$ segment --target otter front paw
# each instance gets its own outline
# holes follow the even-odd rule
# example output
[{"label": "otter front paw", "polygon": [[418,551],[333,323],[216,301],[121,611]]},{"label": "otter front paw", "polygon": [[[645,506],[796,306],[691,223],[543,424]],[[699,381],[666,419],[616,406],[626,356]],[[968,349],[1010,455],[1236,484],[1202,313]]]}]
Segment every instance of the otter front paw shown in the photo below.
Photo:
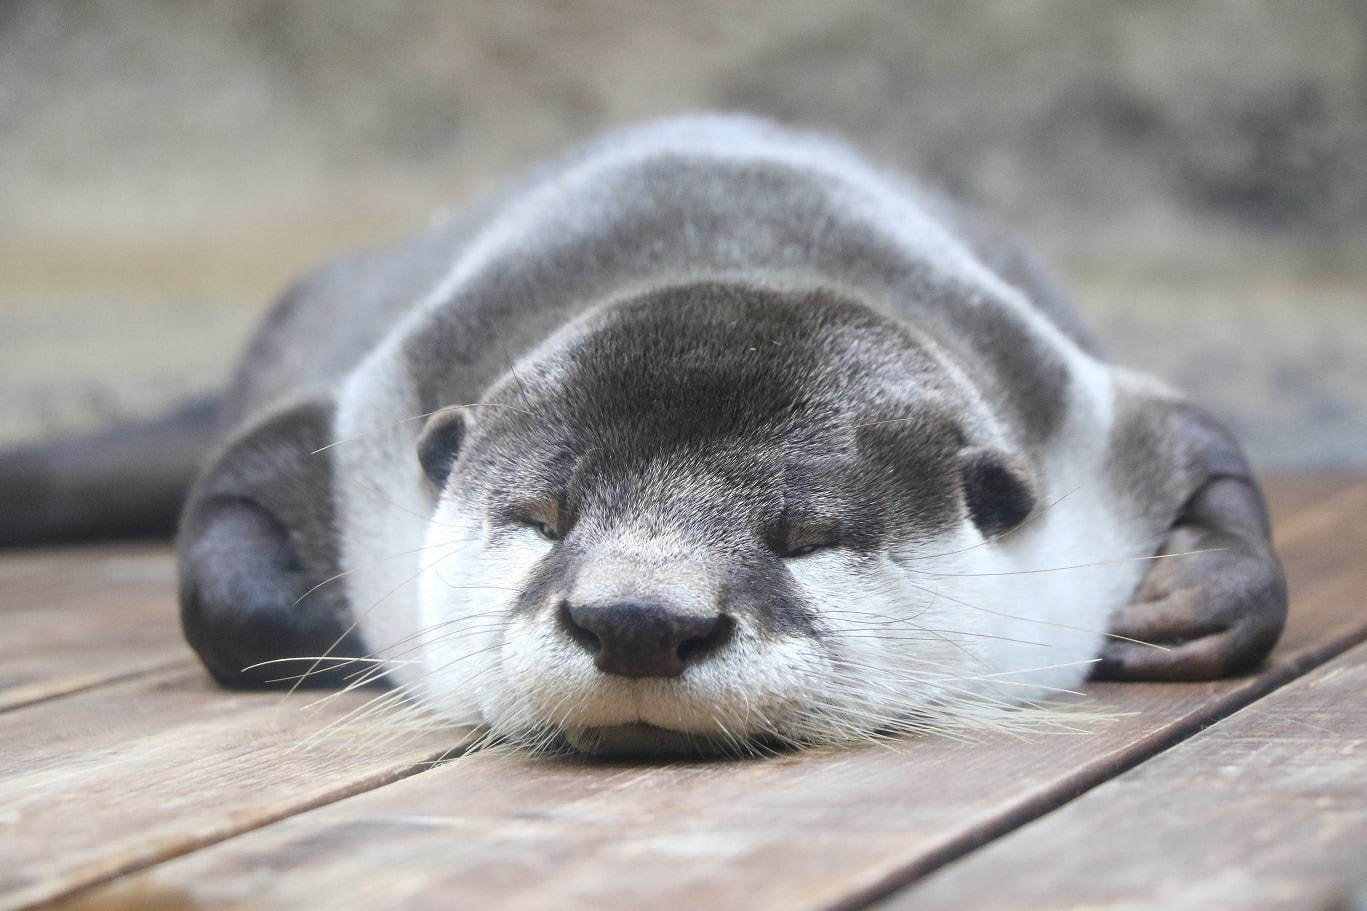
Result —
[{"label": "otter front paw", "polygon": [[1286,617],[1286,587],[1280,564],[1262,535],[1252,534],[1249,498],[1258,494],[1247,481],[1226,478],[1210,482],[1193,498],[1137,590],[1134,601],[1117,611],[1111,622],[1112,637],[1105,644],[1095,676],[1102,679],[1184,681],[1212,679],[1250,670],[1262,661],[1279,638]]}]

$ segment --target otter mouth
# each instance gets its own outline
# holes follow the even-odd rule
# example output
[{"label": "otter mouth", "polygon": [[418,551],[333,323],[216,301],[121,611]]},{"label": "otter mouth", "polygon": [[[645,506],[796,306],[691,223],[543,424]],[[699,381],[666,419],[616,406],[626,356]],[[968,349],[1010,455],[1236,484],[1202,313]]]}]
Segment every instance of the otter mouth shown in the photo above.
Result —
[{"label": "otter mouth", "polygon": [[614,725],[565,729],[563,734],[570,747],[578,752],[608,758],[714,758],[727,755],[735,756],[745,752],[744,748],[711,735],[661,727],[643,722]]}]

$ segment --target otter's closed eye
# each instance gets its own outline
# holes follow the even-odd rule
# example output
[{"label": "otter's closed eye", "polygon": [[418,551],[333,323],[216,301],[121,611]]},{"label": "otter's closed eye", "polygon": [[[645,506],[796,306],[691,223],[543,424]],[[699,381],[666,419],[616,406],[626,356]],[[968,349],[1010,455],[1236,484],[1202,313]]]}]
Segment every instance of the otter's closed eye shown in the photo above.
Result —
[{"label": "otter's closed eye", "polygon": [[804,544],[790,549],[780,554],[785,558],[794,558],[804,556],[834,546],[834,542],[824,542]]},{"label": "otter's closed eye", "polygon": [[543,539],[553,542],[560,540],[561,536],[559,532],[547,522],[536,520],[526,520],[524,524],[526,524],[538,533]]},{"label": "otter's closed eye", "polygon": [[554,498],[538,498],[532,501],[516,505],[505,514],[506,521],[531,529],[544,539],[553,542],[560,540],[567,531],[564,512]]},{"label": "otter's closed eye", "polygon": [[789,559],[801,557],[837,546],[840,540],[839,530],[835,525],[823,524],[797,524],[790,526],[777,535],[775,549],[782,558]]}]

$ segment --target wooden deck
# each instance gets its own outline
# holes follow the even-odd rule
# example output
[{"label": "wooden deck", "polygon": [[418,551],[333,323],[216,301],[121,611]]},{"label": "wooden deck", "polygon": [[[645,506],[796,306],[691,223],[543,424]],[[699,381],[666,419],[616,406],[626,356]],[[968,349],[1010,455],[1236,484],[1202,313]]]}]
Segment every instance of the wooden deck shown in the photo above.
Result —
[{"label": "wooden deck", "polygon": [[433,765],[462,746],[459,733],[422,733],[398,743],[360,737],[305,741],[359,700],[224,692],[211,685],[180,639],[175,616],[173,562],[164,548],[109,547],[12,554],[0,563],[0,909],[47,905],[86,909],[465,908],[690,908],[1281,908],[1336,907],[1367,880],[1367,552],[1367,479],[1298,478],[1271,483],[1280,547],[1291,579],[1292,621],[1271,662],[1255,676],[1204,684],[1090,684],[1091,700],[1119,717],[1074,734],[961,742],[928,739],[743,762],[611,763],[479,754]]}]

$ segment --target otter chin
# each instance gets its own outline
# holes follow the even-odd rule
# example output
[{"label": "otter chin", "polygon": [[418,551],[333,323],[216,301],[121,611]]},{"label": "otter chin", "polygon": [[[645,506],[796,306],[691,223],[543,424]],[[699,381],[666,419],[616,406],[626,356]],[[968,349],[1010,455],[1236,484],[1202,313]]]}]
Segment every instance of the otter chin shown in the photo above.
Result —
[{"label": "otter chin", "polygon": [[[628,758],[685,757],[703,758],[746,751],[747,747],[738,742],[728,743],[721,738],[664,728],[644,723],[633,723],[600,727],[564,729],[565,744],[573,750],[592,755]],[[764,744],[751,742],[747,748],[757,753],[763,750]]]},{"label": "otter chin", "polygon": [[693,755],[855,742],[877,736],[1001,727],[1016,709],[1097,675],[1121,679],[1203,679],[1248,669],[1270,650],[1285,619],[1285,589],[1258,487],[1230,434],[1176,390],[1108,362],[1047,273],[1010,238],[954,204],[870,163],[842,142],[741,116],[665,120],[612,134],[545,165],[415,239],[334,261],[296,284],[265,321],[218,407],[218,430],[206,452],[180,521],[181,608],[187,637],[215,677],[229,686],[271,685],[283,659],[301,658],[306,685],[387,684],[371,713],[486,726],[492,736],[533,749],[560,746],[601,754]]}]

